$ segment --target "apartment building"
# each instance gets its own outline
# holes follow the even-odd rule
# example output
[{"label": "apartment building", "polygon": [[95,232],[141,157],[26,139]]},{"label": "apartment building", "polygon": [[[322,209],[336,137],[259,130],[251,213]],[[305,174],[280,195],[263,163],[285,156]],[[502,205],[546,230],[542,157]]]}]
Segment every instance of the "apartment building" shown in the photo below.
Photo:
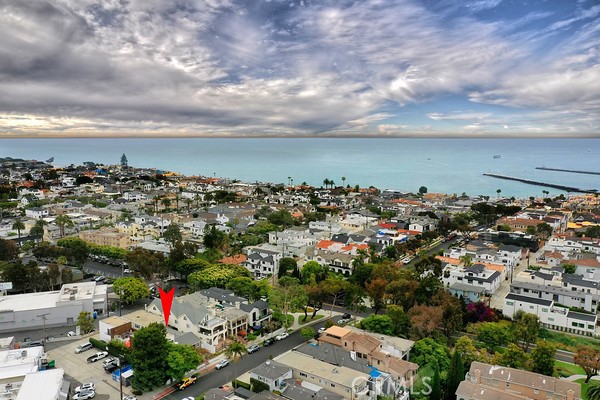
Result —
[{"label": "apartment building", "polygon": [[117,229],[107,228],[96,230],[91,230],[81,231],[79,234],[79,238],[83,240],[97,245],[118,247],[124,249],[129,249],[131,245],[130,236],[124,233],[120,233]]},{"label": "apartment building", "polygon": [[457,400],[521,400],[525,399],[540,400],[581,400],[581,389],[578,383],[517,369],[487,364],[479,362],[473,362],[463,382],[461,382],[456,392]]},{"label": "apartment building", "polygon": [[510,285],[510,292],[524,296],[535,297],[542,299],[555,301],[554,302],[570,308],[580,308],[591,313],[596,313],[600,300],[600,295],[595,293],[588,293],[578,290],[571,290],[563,286],[549,285],[544,285],[525,281],[515,280]]}]

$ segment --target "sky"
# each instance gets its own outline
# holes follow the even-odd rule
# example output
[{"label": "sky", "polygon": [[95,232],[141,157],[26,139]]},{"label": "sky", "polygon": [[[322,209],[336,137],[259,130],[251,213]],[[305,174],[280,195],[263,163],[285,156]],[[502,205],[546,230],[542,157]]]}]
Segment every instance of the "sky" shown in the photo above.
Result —
[{"label": "sky", "polygon": [[526,137],[600,137],[600,0],[393,0],[329,0],[262,0],[163,0],[0,0],[0,137],[27,136],[306,136]]}]

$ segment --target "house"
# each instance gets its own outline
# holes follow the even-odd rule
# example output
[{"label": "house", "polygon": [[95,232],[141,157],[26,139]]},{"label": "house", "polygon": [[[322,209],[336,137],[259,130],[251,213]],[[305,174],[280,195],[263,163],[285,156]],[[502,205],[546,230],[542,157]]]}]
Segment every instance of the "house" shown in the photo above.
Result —
[{"label": "house", "polygon": [[49,213],[48,209],[46,209],[38,207],[33,207],[31,208],[27,208],[25,211],[25,216],[29,218],[36,219],[41,219],[45,217],[48,217]]},{"label": "house", "polygon": [[244,248],[244,252],[248,256],[244,266],[250,271],[255,278],[263,278],[277,274],[279,270],[279,263],[283,256],[281,252],[274,250],[263,245],[264,246],[251,246]]},{"label": "house", "polygon": [[469,371],[466,375],[465,380],[461,382],[456,392],[457,400],[522,400],[526,399],[539,400],[555,399],[560,400],[581,400],[581,386],[577,383],[557,378],[513,368],[492,365],[474,361],[471,365]]},{"label": "house", "polygon": [[571,290],[564,286],[546,285],[519,280],[515,280],[510,285],[510,292],[516,294],[550,300],[554,301],[559,304],[572,308],[579,308],[591,313],[595,313],[600,303],[600,295],[596,293],[587,293],[581,290]]},{"label": "house", "polygon": [[79,238],[83,240],[97,245],[118,247],[124,249],[130,249],[131,243],[129,235],[119,232],[118,229],[108,228],[103,228],[96,230],[87,230],[79,232]]},{"label": "house", "polygon": [[117,316],[111,316],[104,319],[99,320],[99,331],[100,339],[108,343],[111,340],[116,337],[120,337],[125,334],[132,331],[133,327],[131,321]]},{"label": "house", "polygon": [[512,293],[508,293],[504,299],[503,314],[507,317],[512,318],[518,310],[536,315],[539,319],[543,327],[566,332],[589,336],[597,336],[596,326],[598,319],[597,315],[593,314],[588,314],[572,311],[567,308],[556,305],[554,301]]},{"label": "house", "polygon": [[499,271],[487,269],[483,264],[478,263],[465,268],[465,267],[449,264],[444,267],[441,279],[445,286],[449,287],[456,283],[461,283],[471,285],[483,289],[486,294],[493,294],[499,288],[503,277]]},{"label": "house", "polygon": [[250,375],[251,379],[254,379],[264,383],[269,386],[269,392],[277,391],[281,392],[283,388],[287,385],[286,379],[287,380],[292,378],[292,367],[280,363],[272,360],[268,360],[251,370]]},{"label": "house", "polygon": [[147,198],[146,194],[140,192],[134,191],[130,191],[132,192],[124,192],[123,197],[126,201],[130,202],[141,201],[145,201]]},{"label": "house", "polygon": [[337,252],[332,253],[315,249],[314,251],[307,251],[305,256],[307,261],[315,261],[323,265],[327,265],[331,271],[342,274],[346,276],[351,276],[353,269],[353,265],[352,261],[354,260],[355,256],[347,253]]},{"label": "house", "polygon": [[259,300],[252,302],[250,302],[245,298],[237,296],[230,290],[213,287],[208,289],[202,290],[201,293],[209,299],[216,301],[221,305],[238,308],[247,314],[247,324],[255,329],[259,329],[263,324],[271,319],[272,315],[267,302],[264,300]]}]

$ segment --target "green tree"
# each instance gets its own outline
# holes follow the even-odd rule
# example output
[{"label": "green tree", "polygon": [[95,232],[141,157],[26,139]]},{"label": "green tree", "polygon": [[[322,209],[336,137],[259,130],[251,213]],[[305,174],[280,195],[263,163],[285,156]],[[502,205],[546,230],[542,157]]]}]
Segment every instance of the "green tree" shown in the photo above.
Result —
[{"label": "green tree", "polygon": [[526,313],[520,310],[513,316],[514,323],[514,333],[513,337],[526,353],[529,349],[530,345],[536,341],[540,332],[540,323],[538,318],[535,314]]},{"label": "green tree", "polygon": [[287,227],[292,226],[294,222],[294,219],[288,210],[280,210],[271,213],[267,216],[267,220],[272,224],[279,226]]},{"label": "green tree", "polygon": [[13,241],[0,238],[0,261],[9,261],[13,260],[17,258],[19,254],[19,250],[17,246]]},{"label": "green tree", "polygon": [[172,343],[168,343],[167,370],[167,376],[174,380],[181,380],[188,371],[196,369],[201,361],[200,357],[192,345],[184,345]]},{"label": "green tree", "polygon": [[271,289],[268,294],[269,302],[272,308],[282,313],[285,317],[286,325],[288,322],[287,316],[290,311],[304,308],[308,300],[307,293],[301,285],[298,279],[290,277],[282,277],[279,281],[277,286]]},{"label": "green tree", "polygon": [[536,229],[537,233],[542,239],[546,239],[551,236],[553,232],[553,228],[548,224],[544,222],[545,223],[538,224]]},{"label": "green tree", "polygon": [[311,277],[314,277],[315,282],[318,283],[324,280],[327,276],[328,268],[322,265],[315,261],[309,261],[301,268],[301,279],[304,284],[308,283],[311,279]]},{"label": "green tree", "polygon": [[30,236],[39,237],[41,238],[41,241],[43,241],[44,231],[44,226],[48,223],[42,219],[39,219],[30,230],[29,234]]},{"label": "green tree", "polygon": [[410,318],[407,313],[405,313],[401,305],[389,304],[386,308],[386,313],[385,315],[389,317],[392,322],[393,326],[393,333],[394,335],[406,337],[408,335],[410,328]]},{"label": "green tree", "polygon": [[129,304],[134,302],[140,299],[145,298],[149,296],[149,289],[146,283],[141,279],[133,277],[125,277],[116,279],[113,284],[113,288],[114,292],[118,294],[121,300]]},{"label": "green tree", "polygon": [[575,264],[571,263],[564,263],[560,265],[563,269],[564,273],[570,274],[574,274],[576,271],[577,267]]},{"label": "green tree", "polygon": [[477,337],[480,342],[482,342],[487,349],[493,352],[499,347],[505,346],[512,341],[512,332],[510,328],[510,324],[503,322],[484,322],[477,325]]},{"label": "green tree", "polygon": [[233,278],[226,284],[226,288],[233,291],[237,295],[246,298],[250,302],[258,300],[261,296],[260,289],[256,281],[249,277],[243,276]]},{"label": "green tree", "polygon": [[18,234],[19,244],[20,246],[21,232],[24,228],[25,230],[25,226],[23,222],[19,219],[18,219],[13,223],[12,228],[12,229],[17,230]]},{"label": "green tree", "polygon": [[173,248],[178,241],[179,243],[182,239],[182,234],[179,225],[175,223],[171,223],[165,230],[163,236],[166,241],[171,244],[171,248]]},{"label": "green tree", "polygon": [[468,370],[470,366],[473,361],[477,361],[487,363],[489,363],[491,358],[488,352],[484,349],[479,349],[473,344],[473,340],[467,336],[461,336],[455,343],[454,351],[460,353],[464,364],[464,369]]},{"label": "green tree", "polygon": [[600,225],[593,225],[595,226],[590,226],[585,229],[584,234],[585,237],[596,238],[600,238]]},{"label": "green tree", "polygon": [[26,268],[19,259],[17,262],[11,263],[4,262],[0,263],[0,267],[2,271],[2,281],[7,282],[12,282],[13,286],[13,289],[17,290],[24,291],[29,287],[30,282],[28,273]]},{"label": "green tree", "polygon": [[79,326],[81,332],[85,334],[86,334],[93,331],[94,329],[94,320],[92,317],[90,312],[81,311],[77,319],[76,325]]},{"label": "green tree", "polygon": [[225,250],[228,245],[228,236],[223,232],[219,230],[213,225],[211,226],[207,226],[204,233],[203,242],[204,246],[208,249],[215,249],[221,251]]},{"label": "green tree", "polygon": [[375,314],[385,307],[386,288],[389,283],[386,279],[382,278],[377,278],[366,284],[366,291],[371,301]]},{"label": "green tree", "polygon": [[471,256],[467,255],[463,255],[465,256],[460,256],[459,259],[463,264],[465,268],[467,268],[473,265],[473,261]]},{"label": "green tree", "polygon": [[297,262],[293,258],[285,257],[280,260],[278,274],[278,278],[280,278],[295,270],[297,267]]},{"label": "green tree", "polygon": [[450,362],[450,366],[448,371],[444,393],[444,399],[449,400],[456,400],[456,391],[461,381],[463,381],[465,378],[464,364],[460,352],[455,350],[453,354]]},{"label": "green tree", "polygon": [[431,392],[428,397],[432,400],[441,400],[442,393],[441,392],[441,383],[439,367],[437,365],[433,365],[433,371],[434,371],[431,383]]},{"label": "green tree", "polygon": [[133,337],[131,359],[132,363],[132,367],[135,372],[133,379],[133,386],[140,389],[148,391],[164,385],[168,378],[169,364],[168,366],[169,344],[166,335],[166,327],[159,323],[151,323],[148,326],[137,331]]},{"label": "green tree", "polygon": [[205,289],[213,287],[225,288],[228,282],[237,277],[250,277],[250,272],[242,266],[225,264],[226,265],[212,265],[201,270],[191,273],[188,277],[188,282],[194,290]]},{"label": "green tree", "polygon": [[154,274],[163,271],[165,267],[165,262],[163,254],[136,247],[133,251],[131,251],[126,255],[125,259],[128,264],[135,275],[140,275],[146,279],[151,279]]},{"label": "green tree", "polygon": [[228,359],[233,359],[234,369],[234,376],[232,381],[236,382],[237,378],[237,372],[236,370],[237,366],[237,362],[243,355],[247,353],[246,347],[241,343],[237,341],[233,341],[227,348],[225,352]]},{"label": "green tree", "polygon": [[425,186],[421,186],[419,189],[419,194],[423,195],[427,193],[428,191],[427,187]]},{"label": "green tree", "polygon": [[532,350],[531,355],[531,359],[533,364],[532,371],[538,373],[543,374],[548,376],[552,376],[554,372],[554,367],[556,351],[556,346],[549,342],[545,340],[541,340],[536,343],[536,347]]},{"label": "green tree", "polygon": [[123,153],[120,160],[121,166],[126,166],[128,165],[128,161],[126,156],[125,153]]},{"label": "green tree", "polygon": [[167,211],[171,205],[172,203],[170,199],[171,198],[165,197],[160,200],[162,201],[160,201],[163,206],[165,211]]},{"label": "green tree", "polygon": [[311,327],[305,327],[301,329],[300,334],[301,336],[307,340],[308,340],[312,339],[315,335],[315,330]]},{"label": "green tree", "polygon": [[501,365],[512,368],[521,369],[526,369],[529,359],[528,354],[524,352],[522,348],[518,346],[511,342],[506,348],[503,353],[496,353],[496,356],[494,358],[495,363]]},{"label": "green tree", "polygon": [[63,268],[61,271],[61,280],[62,284],[69,283],[73,282],[73,273],[70,267],[64,267]]},{"label": "green tree", "polygon": [[197,258],[190,258],[181,261],[175,264],[173,268],[174,272],[179,273],[183,278],[187,278],[190,274],[196,271],[202,270],[207,267],[211,266],[211,263],[203,259]]},{"label": "green tree", "polygon": [[377,333],[388,335],[394,335],[394,324],[391,318],[387,315],[371,315],[361,320],[361,327],[366,330]]},{"label": "green tree", "polygon": [[67,228],[71,228],[75,225],[74,224],[70,218],[70,217],[64,214],[57,217],[54,222],[59,228],[60,232],[60,237],[64,237],[65,235],[65,229]]},{"label": "green tree", "polygon": [[440,371],[447,371],[449,367],[450,361],[449,353],[447,347],[437,342],[430,338],[425,338],[415,342],[411,355],[411,362],[417,363],[421,367],[429,365],[437,365],[440,369]]}]

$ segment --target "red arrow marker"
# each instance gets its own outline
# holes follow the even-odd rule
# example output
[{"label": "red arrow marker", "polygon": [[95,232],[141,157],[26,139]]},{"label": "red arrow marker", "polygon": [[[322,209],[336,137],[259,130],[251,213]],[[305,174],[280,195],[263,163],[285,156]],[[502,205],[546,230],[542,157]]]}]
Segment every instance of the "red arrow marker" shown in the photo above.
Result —
[{"label": "red arrow marker", "polygon": [[159,287],[160,301],[161,299],[162,308],[165,321],[165,325],[168,326],[169,317],[174,295],[174,288],[173,288],[168,292],[164,292],[162,288]]}]

